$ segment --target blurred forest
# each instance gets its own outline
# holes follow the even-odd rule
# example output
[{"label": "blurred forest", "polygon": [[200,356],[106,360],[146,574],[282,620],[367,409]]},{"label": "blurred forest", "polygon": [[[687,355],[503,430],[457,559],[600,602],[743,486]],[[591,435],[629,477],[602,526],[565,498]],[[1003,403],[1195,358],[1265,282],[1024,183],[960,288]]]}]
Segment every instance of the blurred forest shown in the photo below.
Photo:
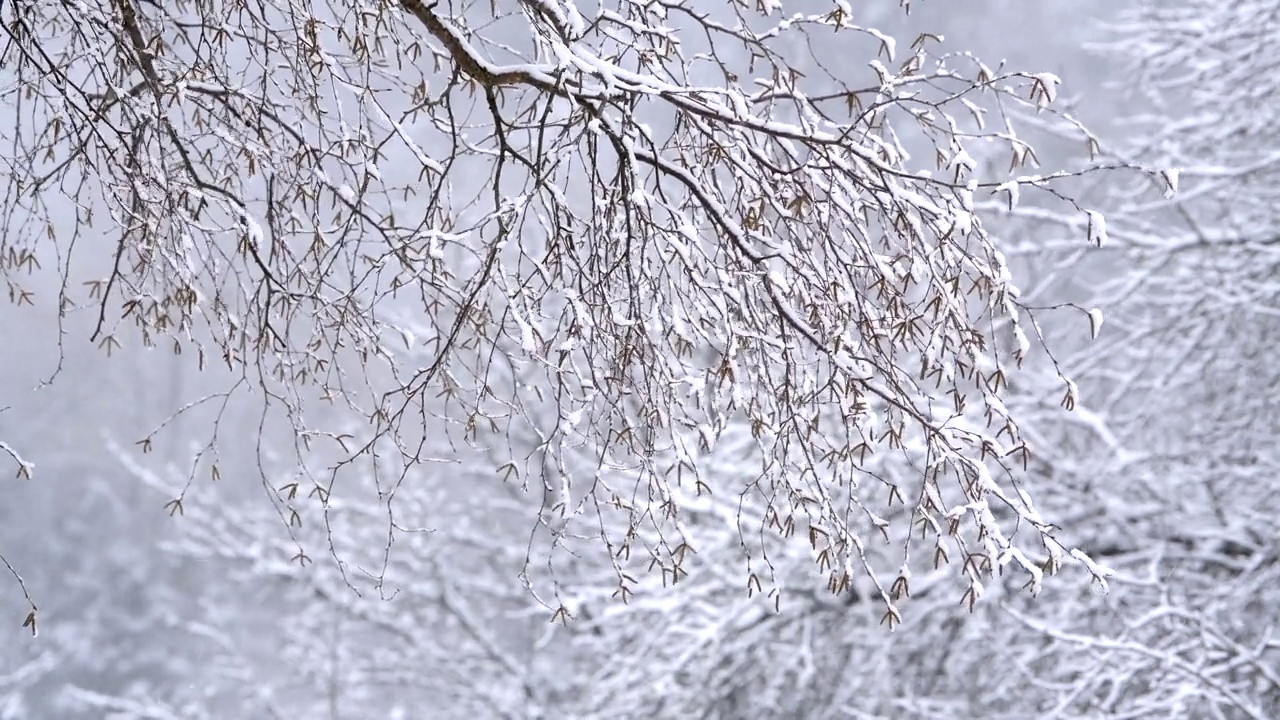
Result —
[{"label": "blurred forest", "polygon": [[[1016,208],[999,196],[981,200],[988,230],[1004,253],[1053,355],[1037,349],[1010,380],[1006,402],[1035,452],[1024,481],[1040,512],[1097,563],[1115,570],[1106,592],[1078,568],[1046,581],[1036,597],[1021,591],[1024,576],[1003,574],[972,604],[928,574],[914,574],[901,623],[890,632],[870,585],[832,596],[806,548],[762,540],[779,595],[744,585],[735,495],[691,502],[688,522],[702,528],[687,578],[645,577],[623,604],[610,565],[572,538],[552,539],[543,488],[502,480],[499,456],[422,431],[429,461],[408,471],[380,457],[367,483],[347,484],[322,511],[293,520],[292,509],[315,502],[304,479],[334,460],[320,444],[300,468],[293,429],[253,393],[227,393],[241,379],[215,361],[199,371],[190,355],[124,338],[118,346],[90,342],[97,318],[86,311],[58,319],[56,274],[33,274],[34,303],[0,305],[0,439],[33,465],[32,478],[0,478],[0,550],[39,607],[37,636],[21,625],[30,603],[8,573],[0,577],[0,720],[35,718],[968,718],[1280,718],[1280,558],[1280,456],[1274,446],[1280,423],[1280,289],[1274,195],[1280,194],[1280,130],[1275,130],[1280,1],[914,0],[907,15],[896,1],[850,2],[860,20],[907,44],[922,31],[942,36],[941,48],[1063,79],[1054,106],[1090,127],[1102,159],[1178,170],[1175,196],[1150,175],[1093,174],[1070,181],[1078,202],[1106,216],[1105,240],[1086,216],[1024,199]],[[1047,169],[1089,150],[1049,115],[1028,114],[1018,127]],[[710,477],[739,477],[751,438],[733,427],[701,461]],[[311,415],[357,435],[367,419],[335,403]],[[825,61],[864,68],[872,58],[835,41],[814,53]],[[534,448],[537,437],[514,435],[512,446]],[[977,159],[1005,171],[1007,155]],[[1068,402],[1059,374],[1076,384]]]}]

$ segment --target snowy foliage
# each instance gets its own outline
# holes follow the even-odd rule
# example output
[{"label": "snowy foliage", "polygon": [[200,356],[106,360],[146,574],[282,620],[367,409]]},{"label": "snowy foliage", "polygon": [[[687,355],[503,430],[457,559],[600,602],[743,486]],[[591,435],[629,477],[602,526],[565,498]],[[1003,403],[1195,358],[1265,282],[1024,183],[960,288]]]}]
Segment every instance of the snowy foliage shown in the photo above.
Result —
[{"label": "snowy foliage", "polygon": [[[20,561],[5,569],[39,642],[0,654],[0,717],[415,717],[427,706],[456,717],[1280,717],[1280,594],[1276,430],[1274,203],[1274,0],[1144,2],[1110,27],[1105,57],[1122,66],[1115,133],[1091,135],[1076,118],[1076,72],[988,64],[938,34],[902,33],[881,22],[897,5],[726,0],[325,3],[111,2],[6,6],[5,97],[21,121],[3,129],[9,173],[0,272],[15,306],[58,315],[58,373],[87,335],[105,356],[135,358],[152,346],[201,371],[182,398],[146,419],[153,432],[113,439],[84,471],[0,428],[0,459],[27,489],[66,475],[92,477],[48,511],[61,542],[23,555],[69,571],[66,593],[47,602]],[[104,539],[156,554],[94,554]],[[131,521],[136,506],[154,509],[164,531]]]}]

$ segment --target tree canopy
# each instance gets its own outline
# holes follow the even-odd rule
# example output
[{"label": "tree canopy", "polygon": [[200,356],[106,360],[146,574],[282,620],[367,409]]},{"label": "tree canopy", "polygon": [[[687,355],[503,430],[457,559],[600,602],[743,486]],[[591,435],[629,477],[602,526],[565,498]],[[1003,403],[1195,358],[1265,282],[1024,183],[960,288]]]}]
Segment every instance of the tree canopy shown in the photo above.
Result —
[{"label": "tree canopy", "polygon": [[[34,577],[21,540],[0,532],[0,552],[33,634],[95,602],[107,574],[122,588],[97,610],[131,622],[78,618],[0,677],[0,719],[28,713],[38,683],[63,683],[66,706],[127,717],[344,716],[344,707],[389,717],[434,702],[460,716],[947,717],[1001,713],[1057,717],[1268,717],[1277,706],[1276,642],[1251,636],[1275,619],[1271,472],[1273,299],[1269,114],[1240,111],[1273,94],[1265,59],[1275,1],[1138,3],[1108,27],[1102,56],[1125,81],[1112,91],[1116,129],[1096,135],[1079,120],[1070,67],[1023,67],[970,52],[899,8],[814,0],[392,1],[64,0],[3,5],[4,186],[0,268],[15,319],[58,326],[40,388],[75,382],[142,417],[91,448],[28,438],[22,422],[51,438],[58,421],[0,408],[0,460],[29,487],[54,473],[85,477],[49,506],[81,548],[111,537],[164,550],[144,559],[48,549],[78,580],[53,598]],[[205,668],[165,649],[194,637],[218,663],[198,691],[177,680]],[[97,684],[58,680],[61,663],[90,656]],[[138,504],[175,516],[164,531],[135,520]],[[146,651],[129,657],[87,651],[145,639]],[[75,378],[85,364],[104,369],[101,387]]]},{"label": "tree canopy", "polygon": [[[705,494],[751,501],[758,514],[740,517],[749,587],[768,582],[768,558],[746,540],[763,531],[800,536],[837,593],[858,573],[874,579],[893,625],[919,540],[905,541],[892,588],[868,562],[864,546],[888,532],[883,506],[908,505],[902,521],[920,524],[930,565],[953,564],[972,603],[986,577],[1012,562],[1033,590],[1067,558],[1107,574],[1058,539],[1016,479],[1031,452],[1001,397],[1040,332],[983,220],[983,201],[994,194],[1012,209],[1026,191],[1072,202],[1056,186],[1081,170],[1039,171],[1036,152],[1016,131],[1018,114],[1051,106],[1060,82],[1056,75],[994,69],[924,33],[906,45],[858,23],[848,5],[789,15],[774,3],[697,8],[689,3],[616,3],[585,17],[570,3],[527,0],[507,6],[451,3],[294,5],[116,0],[95,6],[15,5],[7,22],[14,108],[4,258],[10,297],[31,303],[22,270],[52,264],[61,278],[58,315],[95,314],[90,339],[107,352],[134,340],[188,356],[201,368],[224,364],[234,382],[192,405],[250,392],[292,428],[303,468],[314,444],[333,443],[325,470],[306,474],[324,507],[342,473],[367,476],[380,452],[390,457],[387,502],[414,467],[442,458],[426,441],[432,432],[488,450],[499,478],[545,492],[554,533],[595,533],[627,594],[632,552],[677,580],[697,534],[682,522],[681,508]],[[748,433],[738,474],[712,483],[702,459],[730,432]],[[335,404],[365,420],[348,430],[314,418],[316,403]],[[216,474],[218,446],[228,431],[217,423],[197,464]],[[870,64],[827,63],[817,47],[868,52]],[[299,523],[294,487],[280,506],[288,525]],[[1089,240],[1104,233],[1102,216],[1089,211]],[[1075,386],[1062,378],[1068,407]]]}]

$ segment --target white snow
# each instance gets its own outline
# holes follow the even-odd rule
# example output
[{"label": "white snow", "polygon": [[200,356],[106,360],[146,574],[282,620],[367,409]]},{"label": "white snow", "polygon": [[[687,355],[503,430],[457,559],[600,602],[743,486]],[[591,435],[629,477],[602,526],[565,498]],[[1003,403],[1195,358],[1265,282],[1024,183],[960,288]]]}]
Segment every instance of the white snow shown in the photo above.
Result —
[{"label": "white snow", "polygon": [[1094,340],[1097,338],[1104,321],[1103,314],[1099,308],[1092,308],[1087,314],[1089,319],[1091,336]]},{"label": "white snow", "polygon": [[1105,216],[1098,212],[1093,210],[1086,211],[1088,218],[1088,238],[1090,243],[1094,244],[1098,247],[1102,247],[1107,241],[1107,233]]}]

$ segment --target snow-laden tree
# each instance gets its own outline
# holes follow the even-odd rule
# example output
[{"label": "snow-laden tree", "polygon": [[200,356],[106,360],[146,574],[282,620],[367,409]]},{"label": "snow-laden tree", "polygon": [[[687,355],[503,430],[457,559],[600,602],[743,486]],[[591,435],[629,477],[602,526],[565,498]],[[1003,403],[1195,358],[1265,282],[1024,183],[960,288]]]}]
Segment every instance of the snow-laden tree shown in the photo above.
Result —
[{"label": "snow-laden tree", "polygon": [[[374,487],[333,498],[328,525],[311,523],[296,531],[303,541],[322,548],[329,533],[344,563],[319,560],[303,569],[289,559],[296,547],[268,504],[227,495],[230,485],[220,484],[205,502],[193,503],[158,551],[198,577],[219,577],[221,581],[188,588],[183,602],[168,601],[169,613],[149,620],[161,630],[186,638],[182,658],[202,658],[200,669],[185,674],[198,682],[180,680],[119,693],[76,686],[64,691],[66,705],[95,718],[106,709],[131,718],[130,708],[162,708],[174,717],[188,717],[193,706],[210,717],[418,717],[426,707],[442,717],[534,718],[555,699],[558,671],[542,641],[561,626],[548,624],[546,611],[513,579],[524,561],[528,499],[516,488],[494,484],[478,490],[489,470],[479,465],[424,477],[415,469],[411,486],[398,496],[397,519],[406,526],[447,513],[454,519],[439,531],[424,528],[400,536],[392,553]],[[175,474],[152,471],[129,450],[113,448],[125,473],[159,499],[172,493]]]},{"label": "snow-laden tree", "polygon": [[[1107,236],[1102,248],[1085,257],[1073,240],[1082,229],[1080,218],[1056,216],[1066,232],[1054,232],[1043,224],[1052,214],[1034,213],[1042,237],[1005,248],[1015,264],[1025,257],[1052,268],[1042,287],[1025,286],[1024,301],[1030,305],[1062,299],[1107,308],[1107,327],[1087,349],[1066,341],[1055,345],[1062,368],[1082,388],[1073,413],[1044,412],[1058,403],[1052,390],[1008,405],[1023,418],[1026,436],[1045,451],[1033,471],[1053,479],[1038,498],[1045,513],[1057,517],[1095,560],[1117,570],[1108,600],[1066,595],[1049,602],[1009,606],[1021,623],[1041,638],[1024,700],[1051,717],[1271,718],[1280,715],[1280,643],[1273,634],[1280,619],[1280,548],[1274,523],[1280,504],[1274,437],[1280,424],[1280,377],[1274,361],[1280,292],[1276,274],[1279,229],[1274,210],[1280,183],[1275,114],[1269,101],[1280,95],[1275,74],[1278,2],[1264,0],[1144,2],[1114,25],[1107,50],[1130,61],[1122,87],[1138,111],[1115,125],[1133,134],[1103,143],[1104,155],[1181,169],[1095,196],[1106,215]],[[1153,186],[1179,193],[1162,199],[1151,195]],[[1008,625],[992,633],[1017,642]]]},{"label": "snow-laden tree", "polygon": [[[375,490],[388,543],[406,534],[394,500],[409,480],[478,448],[490,476],[545,497],[540,514],[549,554],[589,556],[610,569],[610,591],[628,601],[645,569],[677,582],[700,541],[689,509],[704,501],[754,509],[736,515],[743,589],[775,590],[768,535],[802,547],[837,594],[868,578],[887,625],[898,624],[913,567],[948,567],[955,597],[973,603],[996,572],[1015,571],[1032,591],[1064,562],[1080,562],[1100,580],[1107,572],[1058,537],[1017,480],[1031,452],[1002,399],[1017,368],[1041,337],[1025,320],[1009,265],[984,226],[984,202],[1014,207],[1027,194],[1084,216],[1058,188],[1088,165],[1047,173],[1017,129],[1018,116],[1053,104],[1058,77],[993,68],[927,34],[899,41],[859,22],[849,3],[607,2],[588,10],[560,0],[328,3],[105,0],[97,3],[23,2],[4,6],[7,187],[0,257],[10,299],[21,305],[37,301],[29,273],[57,275],[57,319],[87,318],[90,339],[107,354],[136,341],[227,371],[227,387],[177,410],[214,413],[245,396],[262,404],[256,428],[209,421],[208,440],[167,508],[186,513],[203,478],[225,476],[220,454],[255,433],[258,457],[281,452],[272,432],[283,426],[299,477],[280,488],[270,460],[260,470],[282,525],[331,524],[334,503],[353,486]],[[558,620],[574,614],[550,562],[542,585],[524,577]],[[712,476],[704,460],[732,429],[744,471]],[[296,532],[298,563],[321,554]],[[164,440],[165,423],[138,443],[144,452]],[[983,174],[975,158],[995,156],[1000,170]],[[896,539],[892,552],[867,549],[885,538]]]}]

